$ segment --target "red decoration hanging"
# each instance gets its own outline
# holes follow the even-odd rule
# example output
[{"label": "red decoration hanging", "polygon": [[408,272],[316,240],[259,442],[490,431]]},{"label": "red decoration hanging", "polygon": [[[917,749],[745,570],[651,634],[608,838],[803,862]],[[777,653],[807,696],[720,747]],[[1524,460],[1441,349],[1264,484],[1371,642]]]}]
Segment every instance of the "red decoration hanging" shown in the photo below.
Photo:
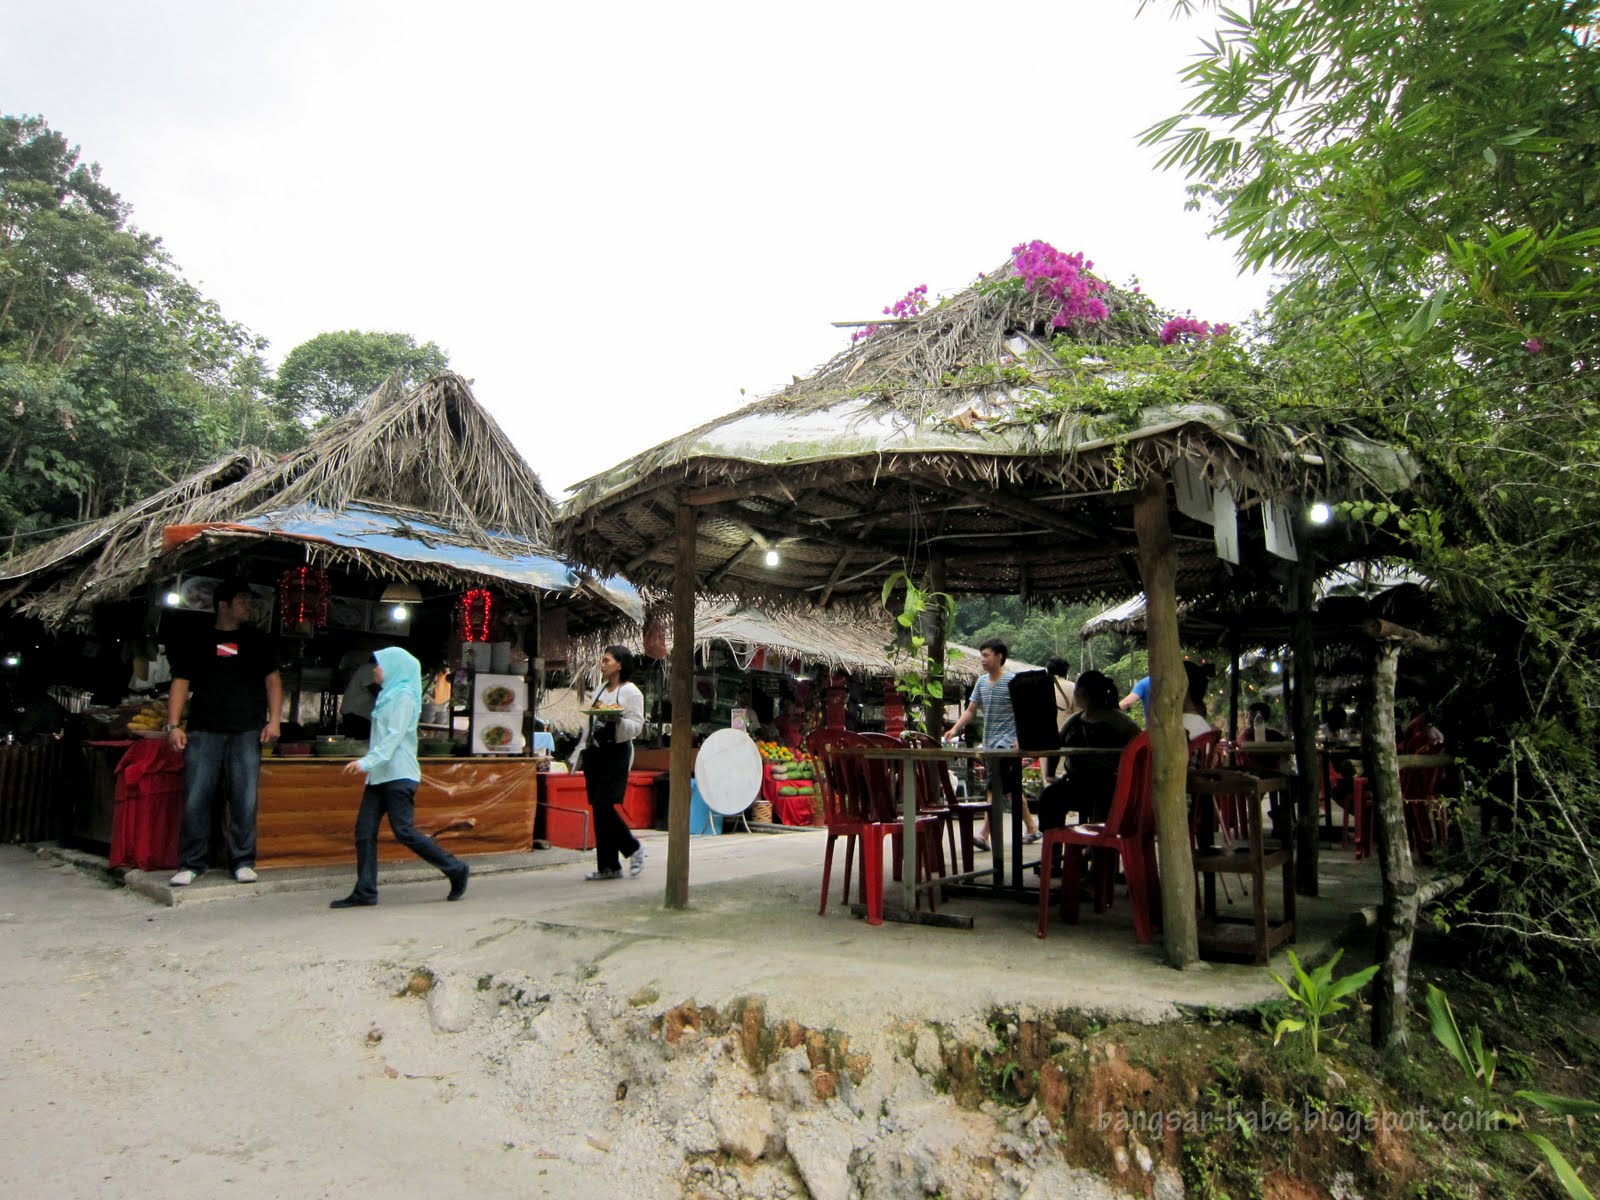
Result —
[{"label": "red decoration hanging", "polygon": [[461,637],[464,642],[488,642],[492,618],[493,596],[489,589],[473,589],[463,594],[461,602]]},{"label": "red decoration hanging", "polygon": [[329,617],[331,586],[326,572],[317,567],[302,566],[282,571],[278,583],[278,602],[280,625],[284,630],[303,631],[326,627]]}]

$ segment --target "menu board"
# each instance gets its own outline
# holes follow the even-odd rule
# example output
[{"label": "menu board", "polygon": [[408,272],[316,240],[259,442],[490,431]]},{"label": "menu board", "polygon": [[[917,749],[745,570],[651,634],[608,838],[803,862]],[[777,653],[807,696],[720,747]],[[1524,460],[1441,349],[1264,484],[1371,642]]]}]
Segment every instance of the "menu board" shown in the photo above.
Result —
[{"label": "menu board", "polygon": [[479,673],[474,680],[473,753],[522,753],[524,744],[522,732],[528,692],[526,676]]}]

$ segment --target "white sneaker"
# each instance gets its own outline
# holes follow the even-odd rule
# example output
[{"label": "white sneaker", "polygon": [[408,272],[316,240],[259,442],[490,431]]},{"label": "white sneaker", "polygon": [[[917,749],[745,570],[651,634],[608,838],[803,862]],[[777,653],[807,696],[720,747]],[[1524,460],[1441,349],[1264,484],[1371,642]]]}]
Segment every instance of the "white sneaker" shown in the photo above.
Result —
[{"label": "white sneaker", "polygon": [[234,877],[237,882],[242,883],[252,883],[257,882],[258,878],[257,872],[251,867],[247,866],[238,867],[234,872]]},{"label": "white sneaker", "polygon": [[182,869],[175,873],[170,880],[170,885],[176,887],[184,887],[193,883],[196,878],[196,873],[188,869]]},{"label": "white sneaker", "polygon": [[645,861],[645,851],[642,846],[629,857],[629,877],[637,877],[643,872]]}]

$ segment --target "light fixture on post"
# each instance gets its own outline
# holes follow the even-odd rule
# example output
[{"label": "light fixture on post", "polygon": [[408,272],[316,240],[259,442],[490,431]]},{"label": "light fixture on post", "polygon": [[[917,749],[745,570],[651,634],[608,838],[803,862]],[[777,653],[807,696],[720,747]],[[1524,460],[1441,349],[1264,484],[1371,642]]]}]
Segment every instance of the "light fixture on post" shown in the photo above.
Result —
[{"label": "light fixture on post", "polygon": [[407,614],[407,606],[421,603],[422,597],[419,589],[415,584],[407,582],[390,582],[385,587],[380,599],[380,604],[392,606],[391,615],[394,621],[403,621]]}]

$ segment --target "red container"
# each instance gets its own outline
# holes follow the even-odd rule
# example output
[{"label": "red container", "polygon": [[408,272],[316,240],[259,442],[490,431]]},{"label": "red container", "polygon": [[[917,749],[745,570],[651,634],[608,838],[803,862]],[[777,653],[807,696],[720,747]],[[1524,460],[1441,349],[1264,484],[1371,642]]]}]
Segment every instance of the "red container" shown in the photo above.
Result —
[{"label": "red container", "polygon": [[621,811],[625,823],[631,829],[649,829],[654,824],[656,784],[661,773],[652,771],[630,771]]},{"label": "red container", "polygon": [[546,840],[553,846],[579,850],[591,849],[595,845],[593,815],[587,800],[584,776],[580,773],[570,774],[547,774],[541,777],[545,792],[544,823]]}]

